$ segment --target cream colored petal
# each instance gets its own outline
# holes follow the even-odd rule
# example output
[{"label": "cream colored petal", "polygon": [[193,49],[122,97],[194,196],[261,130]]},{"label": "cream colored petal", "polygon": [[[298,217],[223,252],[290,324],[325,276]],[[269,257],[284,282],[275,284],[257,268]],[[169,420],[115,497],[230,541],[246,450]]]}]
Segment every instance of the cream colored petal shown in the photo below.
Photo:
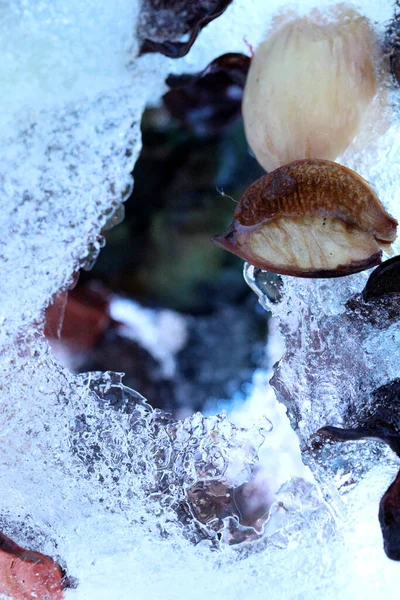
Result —
[{"label": "cream colored petal", "polygon": [[295,160],[307,158],[322,158],[333,160],[347,148],[360,130],[363,116],[377,92],[377,84],[373,57],[377,54],[374,36],[368,22],[353,10],[341,15],[336,23],[320,23],[310,18],[297,19],[283,26],[259,46],[252,61],[248,76],[243,99],[243,115],[247,139],[260,164],[268,171]]},{"label": "cream colored petal", "polygon": [[365,263],[373,256],[379,254],[380,249],[372,235],[356,227],[351,227],[337,219],[323,219],[319,216],[302,220],[294,219],[279,219],[269,223],[251,233],[241,251],[247,251],[261,261],[265,261],[265,268],[279,272],[289,271],[296,272],[302,271],[306,273],[321,271],[334,271],[341,267],[345,267],[356,270],[358,266],[365,269]]}]

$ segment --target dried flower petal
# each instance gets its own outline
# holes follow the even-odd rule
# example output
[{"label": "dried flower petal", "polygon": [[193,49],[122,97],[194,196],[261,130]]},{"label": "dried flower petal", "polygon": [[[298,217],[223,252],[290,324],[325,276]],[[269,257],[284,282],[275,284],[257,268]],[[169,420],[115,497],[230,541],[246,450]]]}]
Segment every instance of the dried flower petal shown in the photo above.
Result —
[{"label": "dried flower petal", "polygon": [[396,294],[400,294],[400,256],[396,256],[381,264],[379,267],[372,272],[363,291],[363,297],[364,301],[367,301],[385,296]]},{"label": "dried flower petal", "polygon": [[[382,532],[385,552],[388,557],[393,560],[400,561],[400,470],[395,480],[390,486],[381,499],[379,507],[379,520]],[[317,431],[315,435],[332,439],[339,442],[355,441],[367,438],[373,438],[378,439],[388,444],[395,453],[400,457],[400,435],[387,432],[384,428],[370,429],[366,428],[344,429],[327,426]]]},{"label": "dried flower petal", "polygon": [[243,99],[243,115],[247,139],[257,159],[267,172],[294,160],[316,157],[333,160],[346,149],[360,130],[363,123],[375,121],[378,115],[374,114],[374,120],[366,116],[366,110],[375,96],[378,88],[374,64],[379,55],[372,31],[366,19],[353,10],[341,8],[331,22],[324,21],[316,11],[311,18],[299,18],[282,26],[257,48],[249,72]]},{"label": "dried flower petal", "polygon": [[4,535],[0,533],[0,593],[16,600],[27,600],[33,598],[39,598],[43,600],[61,600],[64,596],[63,573],[61,567],[48,556],[33,551],[25,550]]},{"label": "dried flower petal", "polygon": [[212,237],[214,242],[259,268],[277,273],[305,277],[332,277],[348,275],[379,264],[382,256],[381,247],[387,248],[396,237],[397,221],[387,213],[376,194],[365,180],[349,169],[333,162],[316,159],[298,161],[285,165],[262,177],[248,188],[237,206],[231,227],[224,235]]},{"label": "dried flower petal", "polygon": [[189,75],[170,75],[165,82],[173,89],[166,93],[163,98],[164,103],[170,114],[185,126],[199,135],[219,133],[222,127],[227,125],[240,115],[242,95],[251,58],[243,54],[237,53],[227,53],[214,60],[200,73]]},{"label": "dried flower petal", "polygon": [[[139,34],[143,30],[148,31],[152,37],[143,41],[140,50],[140,54],[159,52],[171,58],[181,58],[187,54],[200,32],[209,22],[222,15],[232,0],[148,0],[142,10],[143,15],[139,27]],[[176,38],[188,32],[190,37],[186,42],[172,41],[169,37]]]},{"label": "dried flower petal", "polygon": [[381,499],[379,507],[379,520],[381,527],[384,543],[384,549],[387,556],[393,560],[400,561],[400,470],[395,480],[390,486]]}]

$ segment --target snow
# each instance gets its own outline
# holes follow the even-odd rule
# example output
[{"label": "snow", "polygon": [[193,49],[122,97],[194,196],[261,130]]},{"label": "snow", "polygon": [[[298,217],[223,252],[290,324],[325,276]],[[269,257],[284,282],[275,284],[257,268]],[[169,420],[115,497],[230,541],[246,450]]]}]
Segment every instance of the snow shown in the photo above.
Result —
[{"label": "snow", "polygon": [[[358,597],[362,585],[365,597],[384,597],[398,585],[398,566],[384,557],[376,515],[379,499],[395,475],[397,461],[384,454],[385,462],[369,461],[358,484],[343,498],[315,467],[318,486],[300,463],[292,431],[288,431],[283,408],[277,404],[264,373],[256,374],[253,390],[241,414],[227,416],[205,418],[198,414],[175,425],[146,405],[138,394],[123,388],[114,374],[74,376],[52,356],[43,335],[43,310],[55,293],[72,283],[75,271],[92,261],[102,246],[101,230],[126,197],[132,184],[130,173],[140,150],[140,117],[146,102],[155,101],[163,92],[166,73],[200,70],[223,51],[247,51],[246,41],[256,47],[269,28],[272,18],[287,4],[282,0],[235,0],[223,16],[207,26],[187,57],[176,62],[152,54],[136,60],[135,26],[140,2],[93,0],[6,0],[0,4],[0,76],[2,83],[0,110],[2,159],[0,163],[0,270],[3,284],[0,290],[0,471],[3,487],[0,502],[2,529],[19,543],[61,558],[78,584],[65,598],[87,599],[204,598],[345,598]],[[347,341],[355,328],[343,329],[343,303],[365,285],[365,273],[341,280],[313,282],[285,279],[283,303],[271,306],[286,335],[296,335],[302,326],[303,344],[294,359],[282,359],[280,375],[294,396],[307,398],[299,425],[301,442],[328,415],[343,418],[338,409],[344,388],[356,397],[356,386],[342,378],[341,369],[362,345],[360,372],[374,383],[399,374],[392,340],[399,328],[388,329],[372,340],[368,326],[357,330],[353,348]],[[249,545],[216,547],[210,527],[199,528],[193,516],[185,519],[179,509],[189,487],[195,482],[218,478],[238,486],[260,466],[273,504],[263,537]],[[375,184],[385,205],[399,218],[400,137],[398,120],[392,115],[389,129],[369,152],[353,151],[341,159]],[[305,374],[305,351],[311,335],[323,328],[350,333],[341,345],[328,339],[337,370],[330,361],[319,366],[319,379],[309,388]],[[392,11],[391,1],[371,1],[360,7],[381,32]],[[315,5],[313,0],[300,2],[303,13]],[[226,537],[236,525],[228,519],[224,524]],[[380,367],[372,372],[371,351]],[[185,335],[178,327],[177,343]],[[391,90],[395,110],[399,101]],[[332,3],[321,0],[320,9]],[[167,328],[178,325],[170,318]]]},{"label": "snow", "polygon": [[175,356],[186,344],[188,335],[187,326],[183,317],[174,311],[165,309],[157,310],[145,309],[132,300],[115,296],[110,303],[110,316],[123,324],[118,328],[121,335],[136,341],[154,357],[160,361],[164,376],[171,379],[174,375],[176,370]]}]

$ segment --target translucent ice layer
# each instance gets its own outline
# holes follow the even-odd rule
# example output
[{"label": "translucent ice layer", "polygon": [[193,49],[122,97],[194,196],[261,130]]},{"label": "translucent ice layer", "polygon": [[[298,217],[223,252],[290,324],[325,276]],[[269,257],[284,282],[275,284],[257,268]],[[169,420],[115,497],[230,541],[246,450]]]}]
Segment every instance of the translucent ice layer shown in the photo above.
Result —
[{"label": "translucent ice layer", "polygon": [[[298,434],[305,458],[322,485],[326,480],[334,481],[341,492],[348,491],[377,464],[396,465],[398,461],[393,452],[381,443],[372,441],[346,444],[322,443],[317,434],[318,430],[326,426],[368,429],[368,433],[382,430],[398,431],[399,409],[396,379],[400,376],[398,356],[399,318],[398,309],[399,297],[393,296],[384,300],[366,299],[361,295],[370,271],[339,279],[301,280],[291,277],[283,277],[273,281],[270,275],[251,266],[244,269],[246,280],[259,297],[261,304],[276,317],[285,340],[285,351],[275,370],[271,382],[279,400],[287,406],[292,425]],[[391,105],[386,114],[387,125],[373,145],[365,149],[362,143],[356,144],[337,161],[355,170],[372,184],[387,209],[399,220],[400,216],[400,201],[397,183],[400,173],[399,149],[400,127],[396,113],[398,109],[398,92],[393,90],[393,82],[388,78],[385,85],[390,95]],[[400,248],[398,240],[394,248],[396,255]]]},{"label": "translucent ice layer", "polygon": [[1,105],[1,144],[3,148],[1,166],[1,274],[4,282],[0,294],[1,334],[3,342],[21,326],[33,322],[53,294],[69,281],[78,267],[94,260],[102,243],[100,231],[129,192],[131,185],[130,173],[140,149],[140,118],[147,95],[159,87],[163,79],[155,75],[144,85],[144,74],[138,67],[128,66],[130,54],[135,51],[134,28],[138,7],[135,3],[117,2],[107,6],[105,2],[69,3],[61,2],[2,3],[0,23],[1,78],[4,83]]},{"label": "translucent ice layer", "polygon": [[[245,269],[245,277],[259,296],[261,303],[279,319],[281,330],[285,338],[286,351],[275,371],[273,383],[279,399],[289,406],[293,422],[300,434],[303,445],[307,445],[311,435],[324,425],[331,424],[346,426],[358,410],[372,403],[372,391],[400,376],[397,352],[397,340],[399,332],[399,322],[396,310],[391,311],[379,301],[364,302],[360,296],[371,272],[365,272],[344,278],[315,280],[299,280],[292,277],[283,277],[279,293],[281,300],[271,302],[268,297],[267,283],[263,272],[250,266]],[[400,127],[396,120],[376,146],[373,153],[354,152],[342,157],[341,161],[348,166],[354,168],[374,185],[386,207],[396,218],[400,218],[400,200],[397,185],[400,169],[399,153]],[[394,297],[390,301],[395,308],[398,304],[398,299]],[[395,252],[399,252],[398,240],[395,244]]]},{"label": "translucent ice layer", "polygon": [[[138,394],[121,386],[113,374],[72,377],[50,354],[42,334],[41,315],[54,294],[71,283],[76,270],[91,263],[102,246],[101,229],[119,218],[115,213],[133,185],[129,176],[140,149],[140,118],[145,102],[156,102],[164,90],[163,81],[169,72],[199,71],[223,52],[247,51],[246,42],[256,46],[268,31],[272,18],[287,4],[282,0],[272,2],[235,0],[225,13],[204,30],[186,58],[175,62],[153,54],[135,60],[138,44],[135,38],[139,1],[8,0],[0,4],[1,151],[0,172],[0,272],[3,278],[0,293],[0,469],[3,486],[0,498],[1,529],[20,544],[59,558],[77,582],[77,588],[66,591],[66,597],[84,599],[135,598],[250,598],[318,598],[357,597],[362,583],[375,598],[388,594],[398,583],[398,565],[384,558],[376,514],[378,500],[396,473],[394,464],[370,461],[369,471],[348,497],[345,507],[333,486],[326,485],[327,504],[315,484],[297,476],[278,489],[267,477],[277,467],[267,453],[260,459],[270,433],[267,413],[246,428],[235,427],[223,416],[204,418],[200,415],[176,424],[150,408]],[[367,322],[346,315],[345,303],[365,285],[366,274],[339,281],[319,282],[284,280],[282,302],[271,307],[282,320],[286,343],[285,374],[281,369],[274,378],[290,393],[290,408],[303,445],[318,425],[344,423],[343,396],[356,405],[361,384],[368,390],[398,373],[392,341],[396,325],[380,328],[378,339]],[[398,216],[399,126],[394,122],[373,151],[343,156],[343,162],[373,182],[387,208]],[[384,21],[392,15],[391,1],[375,1],[363,7],[381,35]],[[261,481],[261,501],[248,504],[260,488],[257,472],[261,463],[266,475]],[[304,0],[298,9],[305,13],[314,6],[314,0]],[[353,369],[344,381],[343,373],[350,360]],[[322,348],[327,348],[329,360],[320,358]],[[375,353],[380,365],[372,368]],[[332,3],[320,1],[319,9]]]}]

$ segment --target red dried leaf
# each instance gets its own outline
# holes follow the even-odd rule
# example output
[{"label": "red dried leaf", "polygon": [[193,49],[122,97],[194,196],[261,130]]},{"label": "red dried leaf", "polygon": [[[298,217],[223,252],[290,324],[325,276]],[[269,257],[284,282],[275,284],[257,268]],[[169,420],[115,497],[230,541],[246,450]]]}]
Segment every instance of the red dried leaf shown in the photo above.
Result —
[{"label": "red dried leaf", "polygon": [[372,272],[363,291],[363,299],[367,302],[374,299],[400,294],[400,256],[396,256],[381,264],[379,267]]},{"label": "red dried leaf", "polygon": [[379,508],[379,520],[382,532],[385,552],[388,557],[393,560],[400,561],[400,470],[396,478],[382,497]]},{"label": "red dried leaf", "polygon": [[84,350],[91,348],[95,345],[101,336],[108,328],[112,322],[108,310],[109,305],[107,296],[99,290],[95,290],[88,287],[81,286],[57,296],[46,311],[46,321],[45,334],[48,339],[56,339],[68,345],[71,349]]},{"label": "red dried leaf", "polygon": [[14,600],[31,600],[35,598],[42,600],[60,600],[64,598],[63,572],[60,566],[50,557],[40,553],[23,549],[6,536],[0,532],[0,593],[10,597]]}]

